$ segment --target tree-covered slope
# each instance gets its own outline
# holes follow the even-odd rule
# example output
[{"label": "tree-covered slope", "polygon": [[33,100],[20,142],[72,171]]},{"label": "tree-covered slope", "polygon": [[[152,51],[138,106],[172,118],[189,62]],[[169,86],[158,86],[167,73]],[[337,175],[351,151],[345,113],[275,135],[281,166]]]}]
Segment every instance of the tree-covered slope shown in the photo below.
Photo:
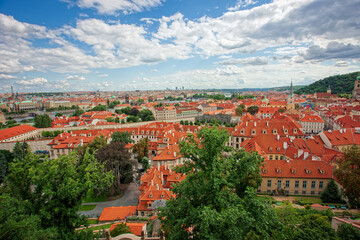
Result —
[{"label": "tree-covered slope", "polygon": [[296,91],[294,92],[297,94],[312,94],[316,92],[326,92],[329,86],[329,84],[332,92],[332,93],[337,94],[344,94],[342,93],[351,94],[352,92],[354,87],[354,83],[357,77],[360,72],[352,72],[354,73],[350,73],[341,75],[337,75],[325,78],[321,80],[319,80],[311,84]]}]

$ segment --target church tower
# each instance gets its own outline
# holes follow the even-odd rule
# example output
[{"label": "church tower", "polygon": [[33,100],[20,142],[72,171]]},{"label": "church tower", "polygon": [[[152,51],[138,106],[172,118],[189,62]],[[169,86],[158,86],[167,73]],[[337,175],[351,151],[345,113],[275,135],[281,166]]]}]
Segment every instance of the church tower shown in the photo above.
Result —
[{"label": "church tower", "polygon": [[357,78],[354,85],[353,94],[353,98],[359,100],[360,100],[360,74],[358,74]]},{"label": "church tower", "polygon": [[331,94],[331,89],[329,84],[327,91],[327,93]]},{"label": "church tower", "polygon": [[293,92],[293,84],[291,80],[290,93],[290,94],[287,99],[287,110],[291,109],[295,109],[295,104]]}]

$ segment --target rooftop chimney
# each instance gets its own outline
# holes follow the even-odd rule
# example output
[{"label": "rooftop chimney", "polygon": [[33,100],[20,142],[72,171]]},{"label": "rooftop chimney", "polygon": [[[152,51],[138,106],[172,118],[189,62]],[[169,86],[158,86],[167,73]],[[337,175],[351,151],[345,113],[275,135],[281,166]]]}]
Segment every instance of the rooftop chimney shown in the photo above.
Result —
[{"label": "rooftop chimney", "polygon": [[254,127],[256,127],[256,120],[254,123]]},{"label": "rooftop chimney", "polygon": [[298,156],[296,157],[300,157],[303,153],[304,151],[302,149],[298,149]]},{"label": "rooftop chimney", "polygon": [[304,152],[304,158],[302,159],[306,160],[308,158],[309,154],[308,152]]},{"label": "rooftop chimney", "polygon": [[153,180],[151,180],[151,184],[153,187],[154,183],[153,185]]},{"label": "rooftop chimney", "polygon": [[287,141],[286,143],[284,140],[283,147],[285,150],[289,147],[288,146]]},{"label": "rooftop chimney", "polygon": [[248,122],[246,120],[246,126],[248,126]]},{"label": "rooftop chimney", "polygon": [[269,121],[266,121],[266,124],[268,128],[269,126]]}]

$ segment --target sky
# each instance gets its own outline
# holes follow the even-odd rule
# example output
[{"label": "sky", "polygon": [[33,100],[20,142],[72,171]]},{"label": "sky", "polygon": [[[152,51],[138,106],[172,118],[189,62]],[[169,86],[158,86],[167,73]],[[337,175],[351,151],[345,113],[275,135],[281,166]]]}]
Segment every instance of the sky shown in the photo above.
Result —
[{"label": "sky", "polygon": [[0,0],[0,93],[10,92],[12,84],[16,92],[91,91],[96,90],[105,91],[156,90],[182,88],[188,89],[259,88],[288,86],[292,80],[295,85],[306,85],[325,77],[360,70],[360,1],[352,0],[280,0],[268,1],[246,0],[48,0]]}]

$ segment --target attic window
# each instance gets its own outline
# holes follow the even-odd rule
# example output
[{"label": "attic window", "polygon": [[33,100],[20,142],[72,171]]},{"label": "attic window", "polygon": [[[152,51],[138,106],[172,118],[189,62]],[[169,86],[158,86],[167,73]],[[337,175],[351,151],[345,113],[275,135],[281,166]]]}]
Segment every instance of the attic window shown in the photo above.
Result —
[{"label": "attic window", "polygon": [[256,134],[256,130],[253,130],[252,133],[254,136]]},{"label": "attic window", "polygon": [[267,131],[266,130],[262,130],[263,135],[264,134],[267,134]]},{"label": "attic window", "polygon": [[325,174],[325,170],[321,169],[319,169],[319,171],[321,174]]},{"label": "attic window", "polygon": [[262,170],[263,173],[267,173],[267,170],[265,169]]},{"label": "attic window", "polygon": [[164,126],[161,124],[160,127],[161,128]]},{"label": "attic window", "polygon": [[154,135],[154,131],[152,131],[151,134]]},{"label": "attic window", "polygon": [[297,173],[296,172],[296,171],[293,167],[291,170],[292,175],[293,174]]},{"label": "attic window", "polygon": [[297,133],[297,129],[293,129],[293,132],[296,133]]},{"label": "attic window", "polygon": [[149,194],[149,197],[152,198],[154,196],[151,194]]},{"label": "attic window", "polygon": [[194,133],[197,133],[197,130],[195,128]]},{"label": "attic window", "polygon": [[278,147],[275,149],[279,152],[280,152],[280,148]]},{"label": "attic window", "polygon": [[244,129],[242,129],[241,132],[241,134],[244,134]]},{"label": "attic window", "polygon": [[305,171],[308,175],[309,174],[312,172],[308,169],[305,169]]},{"label": "attic window", "polygon": [[281,173],[281,169],[280,168],[276,168],[276,171],[279,175]]},{"label": "attic window", "polygon": [[179,176],[176,176],[177,181],[179,178]]},{"label": "attic window", "polygon": [[144,134],[144,131],[141,131],[141,134]]},{"label": "attic window", "polygon": [[149,133],[149,131],[146,131],[147,136]]},{"label": "attic window", "polygon": [[135,131],[133,129],[132,134],[135,134]]},{"label": "attic window", "polygon": [[288,130],[286,129],[284,129],[284,133],[288,133]]},{"label": "attic window", "polygon": [[272,147],[269,147],[268,150],[271,151],[272,151]]},{"label": "attic window", "polygon": [[165,197],[162,193],[161,196],[161,198],[164,198]]},{"label": "attic window", "polygon": [[274,128],[272,132],[275,134],[277,134],[277,130],[275,129]]}]

